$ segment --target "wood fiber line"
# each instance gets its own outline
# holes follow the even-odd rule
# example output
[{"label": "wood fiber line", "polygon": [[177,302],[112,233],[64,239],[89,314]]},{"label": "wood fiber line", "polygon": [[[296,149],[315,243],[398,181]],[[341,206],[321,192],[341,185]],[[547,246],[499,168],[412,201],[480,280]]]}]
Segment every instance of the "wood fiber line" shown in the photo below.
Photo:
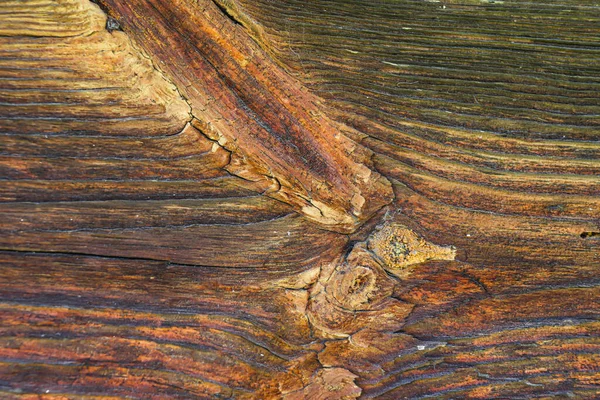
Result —
[{"label": "wood fiber line", "polygon": [[[8,250],[25,251],[43,251],[67,253],[143,258],[172,261],[178,263],[213,266],[257,268],[286,268],[291,272],[298,271],[311,267],[313,262],[328,254],[338,254],[347,241],[345,236],[316,229],[294,215],[250,224],[222,225],[209,223],[179,226],[121,228],[47,231],[21,231],[6,233],[0,240],[0,248]],[[251,208],[247,212],[254,212]]]},{"label": "wood fiber line", "polygon": [[178,134],[161,137],[141,137],[137,138],[125,137],[106,138],[101,136],[69,135],[58,135],[48,136],[40,134],[36,135],[24,135],[16,133],[10,133],[3,135],[0,144],[0,153],[5,156],[10,155],[16,157],[29,157],[42,156],[46,158],[75,157],[79,159],[92,159],[97,158],[119,160],[137,159],[154,160],[178,160],[204,156],[213,150],[213,143],[207,139],[202,133],[190,125],[186,125]]},{"label": "wood fiber line", "polygon": [[162,200],[139,201],[91,201],[82,203],[64,202],[30,203],[7,203],[2,206],[4,215],[0,225],[0,231],[8,232],[16,229],[23,231],[97,229],[119,229],[167,226],[173,227],[200,224],[217,224],[222,225],[249,224],[279,218],[291,213],[291,209],[282,203],[275,203],[262,196],[238,198]]},{"label": "wood fiber line", "polygon": [[256,195],[256,186],[240,179],[227,176],[216,178],[178,181],[160,180],[132,180],[120,181],[88,180],[79,181],[69,180],[32,180],[2,181],[0,188],[0,201],[5,202],[23,201],[28,202],[53,202],[113,200],[160,200],[194,198],[192,199],[242,197]]}]

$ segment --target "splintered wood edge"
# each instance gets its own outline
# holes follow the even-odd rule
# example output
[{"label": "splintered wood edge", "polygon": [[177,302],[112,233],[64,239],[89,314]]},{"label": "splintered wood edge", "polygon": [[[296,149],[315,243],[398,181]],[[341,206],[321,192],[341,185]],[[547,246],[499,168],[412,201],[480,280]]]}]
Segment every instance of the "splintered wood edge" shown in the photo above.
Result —
[{"label": "splintered wood edge", "polygon": [[326,229],[346,233],[352,232],[381,208],[392,201],[393,193],[389,181],[371,166],[372,153],[346,136],[350,128],[332,120],[323,111],[323,101],[311,93],[272,59],[252,38],[248,32],[211,0],[192,2],[179,1],[164,3],[158,0],[136,0],[128,2],[100,0],[101,5],[163,73],[175,84],[191,106],[196,126],[211,139],[232,153],[231,162],[225,169],[231,173],[250,181],[261,182],[266,195],[290,204],[297,211]]}]

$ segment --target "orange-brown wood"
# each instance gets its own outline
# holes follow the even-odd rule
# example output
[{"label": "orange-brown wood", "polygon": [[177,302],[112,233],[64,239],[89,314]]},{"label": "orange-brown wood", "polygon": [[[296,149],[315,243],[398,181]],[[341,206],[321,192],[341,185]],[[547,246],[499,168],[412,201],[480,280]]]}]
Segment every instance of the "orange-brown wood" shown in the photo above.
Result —
[{"label": "orange-brown wood", "polygon": [[369,167],[371,154],[343,134],[349,128],[335,122],[322,112],[322,100],[307,91],[299,81],[292,78],[261,49],[240,26],[226,16],[212,0],[167,2],[139,0],[125,2],[104,0],[99,3],[122,24],[123,28],[179,88],[190,104],[198,127],[209,137],[232,153],[233,161],[225,168],[233,174],[254,181],[261,181],[267,195],[290,204],[310,219],[332,230],[350,232],[391,200],[391,187],[386,179]]},{"label": "orange-brown wood", "polygon": [[444,2],[398,1],[134,0],[30,0],[0,2],[0,397],[9,399],[180,398],[298,399],[405,398],[600,398],[600,200],[600,89],[600,7],[577,0],[542,2],[449,0]]}]

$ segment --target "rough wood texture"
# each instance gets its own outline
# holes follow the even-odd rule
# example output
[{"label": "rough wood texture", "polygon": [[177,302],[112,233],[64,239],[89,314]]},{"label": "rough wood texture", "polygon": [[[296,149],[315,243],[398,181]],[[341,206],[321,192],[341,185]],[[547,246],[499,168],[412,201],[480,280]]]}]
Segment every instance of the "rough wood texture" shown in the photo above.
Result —
[{"label": "rough wood texture", "polygon": [[198,120],[197,126],[208,136],[232,153],[232,162],[226,169],[233,174],[262,184],[267,195],[288,203],[312,220],[333,230],[349,232],[391,200],[392,190],[388,181],[369,167],[371,153],[343,135],[343,130],[351,130],[329,119],[321,110],[321,101],[274,63],[250,38],[241,26],[233,23],[212,0],[163,2],[152,0],[119,1],[101,0],[101,4],[112,14],[177,85],[191,105],[193,114]]},{"label": "rough wood texture", "polygon": [[100,8],[86,0],[0,2],[0,397],[11,399],[48,398],[263,398],[310,399],[375,398],[600,398],[600,89],[600,6],[578,0],[559,0],[540,3],[453,0],[434,2],[216,0],[212,1],[100,0]]}]

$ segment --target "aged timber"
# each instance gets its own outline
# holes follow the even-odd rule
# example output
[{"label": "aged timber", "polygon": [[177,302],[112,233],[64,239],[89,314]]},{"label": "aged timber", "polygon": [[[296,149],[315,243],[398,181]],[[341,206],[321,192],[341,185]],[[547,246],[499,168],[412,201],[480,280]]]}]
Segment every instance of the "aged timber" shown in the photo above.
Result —
[{"label": "aged timber", "polygon": [[580,0],[526,1],[316,0],[133,0],[10,0],[0,4],[0,399],[113,399],[230,398],[241,399],[600,398],[600,6]]},{"label": "aged timber", "polygon": [[103,0],[99,1],[132,37],[179,88],[190,104],[198,126],[205,134],[233,153],[232,161],[226,170],[247,180],[260,182],[266,194],[290,204],[309,218],[333,230],[349,232],[383,206],[391,201],[392,192],[390,183],[378,173],[366,166],[371,164],[371,153],[345,136],[344,132],[352,129],[331,120],[322,111],[323,105],[320,99],[310,93],[296,80],[292,78],[263,51],[240,26],[226,16],[212,0],[166,2],[150,0],[122,1]]}]

